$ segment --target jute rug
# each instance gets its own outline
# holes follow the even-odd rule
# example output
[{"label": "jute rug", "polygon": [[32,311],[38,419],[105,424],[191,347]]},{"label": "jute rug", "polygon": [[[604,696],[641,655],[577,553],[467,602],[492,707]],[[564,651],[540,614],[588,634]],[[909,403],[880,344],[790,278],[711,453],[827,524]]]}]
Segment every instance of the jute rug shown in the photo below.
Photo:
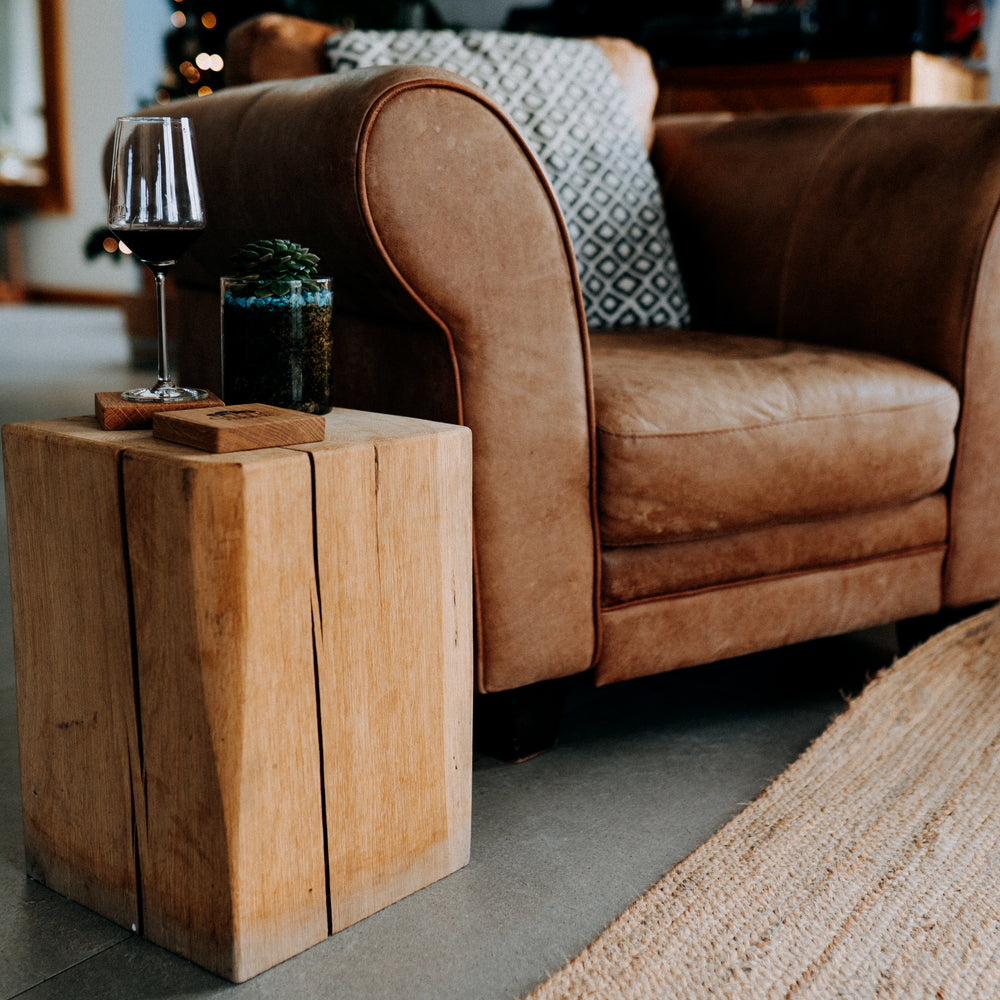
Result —
[{"label": "jute rug", "polygon": [[530,995],[530,1000],[654,1000],[698,998],[927,998],[959,1000],[1000,997],[1000,611],[995,607],[946,630],[880,674],[814,744],[748,807],[629,908],[581,954]]}]

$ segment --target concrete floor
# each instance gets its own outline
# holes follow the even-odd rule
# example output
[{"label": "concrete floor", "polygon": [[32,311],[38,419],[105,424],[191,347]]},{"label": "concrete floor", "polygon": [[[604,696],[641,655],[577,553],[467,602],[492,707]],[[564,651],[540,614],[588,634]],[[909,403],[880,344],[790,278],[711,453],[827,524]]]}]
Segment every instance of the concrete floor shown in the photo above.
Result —
[{"label": "concrete floor", "polygon": [[[869,674],[891,661],[895,651],[893,629],[882,629],[598,690],[582,685],[573,690],[558,748],[523,765],[507,766],[477,756],[473,776],[472,860],[467,867],[242,985],[234,986],[116,926],[25,877],[20,816],[6,531],[0,540],[0,999],[212,997],[371,1000],[516,1000],[578,952],[621,910],[750,801],[820,733]],[[90,307],[0,305],[0,423],[93,412],[93,392],[145,381],[130,368],[126,338],[117,312]]]}]

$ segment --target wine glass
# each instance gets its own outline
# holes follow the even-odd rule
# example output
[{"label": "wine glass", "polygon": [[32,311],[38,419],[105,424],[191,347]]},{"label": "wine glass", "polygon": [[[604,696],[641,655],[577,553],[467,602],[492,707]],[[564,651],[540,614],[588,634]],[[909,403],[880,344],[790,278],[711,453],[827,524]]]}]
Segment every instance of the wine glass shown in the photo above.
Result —
[{"label": "wine glass", "polygon": [[178,387],[168,374],[164,284],[166,273],[204,229],[205,223],[190,120],[186,118],[126,116],[117,118],[115,133],[109,199],[108,225],[111,230],[152,273],[155,281],[157,320],[157,381],[152,387],[122,392],[122,399],[132,402],[182,402],[203,399],[209,394],[204,390]]}]

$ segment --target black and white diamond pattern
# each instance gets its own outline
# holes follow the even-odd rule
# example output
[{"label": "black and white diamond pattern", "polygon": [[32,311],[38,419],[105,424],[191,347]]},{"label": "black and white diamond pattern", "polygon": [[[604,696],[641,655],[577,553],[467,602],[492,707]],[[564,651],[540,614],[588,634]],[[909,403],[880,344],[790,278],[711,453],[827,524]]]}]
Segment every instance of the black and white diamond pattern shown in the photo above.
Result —
[{"label": "black and white diamond pattern", "polygon": [[547,174],[567,226],[574,251],[588,322],[591,328],[630,326],[685,327],[691,321],[687,299],[676,261],[656,178],[613,71],[600,49],[589,41],[496,31],[407,30],[395,31],[356,30],[333,35],[326,44],[333,70],[400,64],[432,65],[458,73],[485,90],[515,123]]}]

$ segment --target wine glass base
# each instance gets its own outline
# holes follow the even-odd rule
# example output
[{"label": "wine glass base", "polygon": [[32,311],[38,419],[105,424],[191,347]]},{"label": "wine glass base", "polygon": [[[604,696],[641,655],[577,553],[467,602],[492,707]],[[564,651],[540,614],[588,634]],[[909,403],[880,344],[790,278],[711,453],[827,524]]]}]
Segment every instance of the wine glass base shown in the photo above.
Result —
[{"label": "wine glass base", "polygon": [[152,387],[129,390],[122,393],[122,399],[127,402],[142,403],[173,403],[198,401],[207,398],[208,394],[207,390],[178,387],[171,384],[165,384]]}]

